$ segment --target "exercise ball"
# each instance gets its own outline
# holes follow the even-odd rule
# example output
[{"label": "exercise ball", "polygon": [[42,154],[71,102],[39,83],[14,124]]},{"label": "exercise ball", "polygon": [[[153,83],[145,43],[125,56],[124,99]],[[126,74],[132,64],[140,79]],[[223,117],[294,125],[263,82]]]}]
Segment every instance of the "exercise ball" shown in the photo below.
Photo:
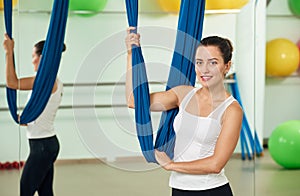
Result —
[{"label": "exercise ball", "polygon": [[271,156],[275,162],[285,168],[290,169],[300,169],[300,120],[291,120],[283,123],[277,126],[274,130],[269,138],[268,143],[268,148]]},{"label": "exercise ball", "polygon": [[[4,8],[3,1],[4,0],[0,0],[0,9],[3,9]],[[15,7],[18,2],[17,0],[13,0],[12,3],[13,7]]]},{"label": "exercise ball", "polygon": [[300,53],[300,38],[297,43],[297,47],[298,47]]},{"label": "exercise ball", "polygon": [[287,39],[282,38],[278,38],[267,42],[266,49],[266,74],[270,76],[287,76],[296,71],[298,67],[299,61],[299,51],[298,47],[294,43]]},{"label": "exercise ball", "polygon": [[300,16],[300,1],[298,0],[289,0],[288,2],[289,8],[294,15],[299,16]]},{"label": "exercise ball", "polygon": [[179,12],[180,8],[180,6],[181,0],[157,0],[157,2],[163,11],[168,12]]},{"label": "exercise ball", "polygon": [[224,9],[240,9],[244,6],[250,1],[248,0],[206,0],[206,8],[207,10]]},{"label": "exercise ball", "polygon": [[297,46],[299,50],[299,62],[298,66],[297,73],[300,74],[300,38],[297,43]]},{"label": "exercise ball", "polygon": [[85,0],[87,1],[81,0],[70,0],[69,9],[75,11],[85,11],[98,12],[103,10],[107,3],[107,0]]}]

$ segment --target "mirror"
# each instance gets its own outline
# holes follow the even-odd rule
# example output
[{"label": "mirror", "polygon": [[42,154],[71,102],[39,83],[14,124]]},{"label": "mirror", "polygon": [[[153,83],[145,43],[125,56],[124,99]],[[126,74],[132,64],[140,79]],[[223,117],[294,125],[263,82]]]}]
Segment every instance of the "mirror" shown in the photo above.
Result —
[{"label": "mirror", "polygon": [[[134,121],[134,112],[126,107],[124,87],[126,62],[126,50],[124,40],[126,35],[127,21],[123,0],[106,1],[102,11],[92,12],[70,10],[65,38],[67,50],[63,53],[58,75],[64,86],[63,98],[55,120],[55,128],[60,145],[59,155],[55,164],[54,181],[54,192],[58,195],[121,195],[170,195],[170,189],[168,183],[170,172],[166,172],[155,164],[147,164],[142,157],[136,136]],[[265,11],[262,7],[263,2],[252,0],[240,10],[212,10],[207,12],[205,17],[203,37],[212,34],[216,34],[230,38],[234,45],[234,53],[232,73],[236,73],[243,103],[252,134],[257,131],[261,144],[265,135],[262,131],[266,129],[267,124],[262,122],[263,116],[267,115],[264,97],[258,96],[268,92],[268,85],[264,90],[265,83],[263,45],[265,41],[263,15]],[[140,31],[144,45],[143,51],[147,61],[150,87],[153,91],[164,90],[174,45],[178,15],[164,12],[160,9],[159,5],[150,0],[143,0],[140,5],[141,9],[139,21]],[[14,25],[18,70],[19,76],[27,76],[34,75],[31,64],[32,47],[36,42],[45,38],[48,28],[52,5],[53,1],[25,0],[20,0],[14,18]],[[256,195],[263,194],[262,180],[268,171],[269,157],[265,156],[249,160],[245,151],[246,160],[242,160],[241,141],[225,169],[235,195]],[[18,160],[25,161],[29,153],[28,140],[26,136],[26,127],[20,127],[14,124],[7,110],[5,99],[0,99],[0,114],[1,130],[10,130],[3,132],[5,136],[0,138],[1,152],[1,161],[12,160]],[[1,171],[0,179],[4,181],[9,176],[4,183],[9,185],[0,190],[1,195],[17,195],[21,171]],[[166,47],[151,45],[154,40],[150,33],[162,32],[161,39],[166,40]],[[20,92],[19,105],[25,105],[27,98],[27,92]],[[1,76],[1,97],[5,97],[4,84],[5,73],[0,72]],[[153,124],[156,131],[160,118],[160,114],[153,113]],[[231,80],[225,85],[229,87]],[[3,33],[5,28],[0,28]]]}]

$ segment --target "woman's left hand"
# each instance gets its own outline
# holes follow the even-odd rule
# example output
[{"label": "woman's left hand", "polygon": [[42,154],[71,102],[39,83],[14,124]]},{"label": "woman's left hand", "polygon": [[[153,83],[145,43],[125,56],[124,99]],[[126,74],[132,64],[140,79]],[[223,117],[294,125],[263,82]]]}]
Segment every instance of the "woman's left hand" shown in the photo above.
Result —
[{"label": "woman's left hand", "polygon": [[173,162],[166,153],[161,151],[155,150],[155,156],[156,160],[164,169],[169,171],[171,170],[171,166],[173,163]]}]

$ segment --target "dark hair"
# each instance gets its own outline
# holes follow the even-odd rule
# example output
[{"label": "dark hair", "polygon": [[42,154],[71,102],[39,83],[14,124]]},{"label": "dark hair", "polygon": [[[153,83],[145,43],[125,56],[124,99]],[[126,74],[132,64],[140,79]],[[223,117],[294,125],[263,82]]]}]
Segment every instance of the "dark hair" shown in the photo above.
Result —
[{"label": "dark hair", "polygon": [[233,47],[231,41],[228,39],[217,36],[210,36],[205,38],[200,41],[200,45],[198,46],[214,46],[218,47],[220,51],[222,54],[223,59],[225,64],[226,64],[230,61],[232,57]]},{"label": "dark hair", "polygon": [[[41,40],[43,41],[40,41],[33,46],[36,48],[36,54],[41,55],[45,44],[45,40]],[[62,52],[64,52],[66,50],[66,46],[64,43],[63,48]]]}]

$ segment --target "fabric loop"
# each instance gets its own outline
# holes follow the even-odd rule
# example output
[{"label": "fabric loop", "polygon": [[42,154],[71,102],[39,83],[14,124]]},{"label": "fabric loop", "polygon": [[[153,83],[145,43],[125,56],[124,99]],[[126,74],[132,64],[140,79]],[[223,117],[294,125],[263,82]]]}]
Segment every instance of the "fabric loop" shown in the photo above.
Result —
[{"label": "fabric loop", "polygon": [[[132,82],[135,105],[135,112],[136,128],[141,148],[144,156],[148,162],[156,162],[154,154],[154,149],[158,148],[159,150],[164,151],[172,158],[173,154],[175,135],[173,128],[173,121],[179,109],[173,109],[162,113],[162,116],[154,147],[153,140],[153,129],[151,124],[150,103],[149,87],[148,83],[146,70],[141,48],[139,47],[132,48]],[[173,57],[168,80],[166,90],[179,85],[190,85],[194,86],[195,82],[194,60],[195,50],[201,39],[205,7],[205,0],[182,0],[181,5],[178,22],[178,29]],[[138,0],[126,0],[127,16],[129,26],[137,27],[138,19]],[[134,68],[139,65],[138,69]]]},{"label": "fabric loop", "polygon": [[[9,106],[10,112],[15,122],[22,124],[26,124],[35,120],[43,111],[48,101],[52,91],[53,85],[54,85],[59,67],[62,52],[63,48],[66,25],[68,14],[68,10],[69,0],[54,0],[53,5],[52,12],[50,22],[41,60],[34,83],[32,91],[32,95],[25,107],[20,118],[18,117],[16,100],[17,100],[16,90],[14,89],[7,88],[7,101]],[[6,31],[9,37],[12,38],[12,0],[4,0],[4,9],[5,25]]]}]

